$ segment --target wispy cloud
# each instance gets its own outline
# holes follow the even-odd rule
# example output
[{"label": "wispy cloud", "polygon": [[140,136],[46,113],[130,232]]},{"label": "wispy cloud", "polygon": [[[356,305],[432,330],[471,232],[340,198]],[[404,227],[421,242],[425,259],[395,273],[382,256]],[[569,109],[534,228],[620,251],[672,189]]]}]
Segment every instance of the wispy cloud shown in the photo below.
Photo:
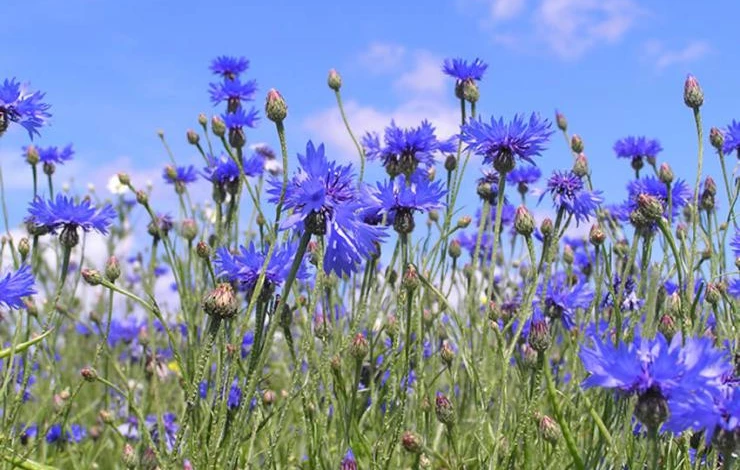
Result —
[{"label": "wispy cloud", "polygon": [[525,0],[491,0],[490,13],[493,19],[498,20],[504,20],[512,18],[516,16],[521,12],[525,5]]},{"label": "wispy cloud", "polygon": [[382,73],[397,69],[401,65],[406,54],[406,50],[404,46],[396,44],[381,42],[375,42],[370,44],[367,50],[359,54],[359,60],[362,65],[371,72]]},{"label": "wispy cloud", "polygon": [[684,47],[676,49],[669,49],[666,45],[659,41],[648,41],[645,45],[646,54],[645,55],[646,60],[653,62],[656,68],[660,70],[675,65],[680,65],[694,62],[706,56],[712,52],[712,48],[708,42],[703,40],[694,40],[688,42]]}]

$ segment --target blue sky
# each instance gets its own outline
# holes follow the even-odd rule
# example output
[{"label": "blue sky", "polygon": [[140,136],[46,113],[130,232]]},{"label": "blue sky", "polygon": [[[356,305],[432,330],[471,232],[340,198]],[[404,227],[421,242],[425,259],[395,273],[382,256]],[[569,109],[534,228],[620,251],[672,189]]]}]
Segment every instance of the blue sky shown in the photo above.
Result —
[{"label": "blue sky", "polygon": [[[583,135],[595,183],[613,201],[622,200],[624,187],[632,172],[627,162],[615,160],[611,147],[616,139],[635,133],[659,138],[665,150],[658,161],[669,161],[677,175],[694,182],[696,143],[691,113],[682,102],[683,82],[688,71],[696,75],[705,90],[704,123],[721,127],[740,115],[740,95],[736,90],[737,74],[735,20],[740,4],[729,0],[712,2],[712,9],[693,1],[639,2],[635,0],[461,0],[446,2],[229,1],[199,2],[72,0],[5,1],[2,9],[6,20],[0,34],[3,50],[0,77],[16,77],[46,92],[54,115],[52,125],[43,130],[39,145],[75,144],[78,161],[59,173],[81,191],[91,181],[104,193],[108,177],[121,169],[159,184],[161,169],[168,161],[155,132],[163,128],[180,162],[200,164],[200,159],[184,139],[186,129],[197,126],[197,113],[217,113],[208,101],[209,61],[218,54],[246,55],[252,62],[249,75],[260,84],[259,107],[268,88],[278,88],[289,104],[287,127],[291,156],[305,147],[306,140],[325,141],[330,155],[342,160],[356,157],[341,127],[331,91],[326,86],[326,72],[334,67],[344,76],[343,92],[354,130],[380,129],[395,117],[401,125],[415,125],[428,116],[444,134],[452,133],[459,118],[451,81],[440,74],[441,61],[446,57],[481,58],[491,65],[481,85],[480,111],[484,115],[511,117],[515,112],[539,112],[550,117],[557,107],[567,115],[571,131]],[[30,172],[21,159],[20,147],[28,143],[24,132],[10,132],[0,140],[0,158],[11,201],[17,201],[11,212],[19,221],[30,192]],[[544,171],[571,166],[571,158],[561,137],[556,135],[541,161]],[[247,136],[251,142],[276,143],[273,124],[263,119],[260,128]],[[705,168],[720,181],[715,155],[708,150]]]}]

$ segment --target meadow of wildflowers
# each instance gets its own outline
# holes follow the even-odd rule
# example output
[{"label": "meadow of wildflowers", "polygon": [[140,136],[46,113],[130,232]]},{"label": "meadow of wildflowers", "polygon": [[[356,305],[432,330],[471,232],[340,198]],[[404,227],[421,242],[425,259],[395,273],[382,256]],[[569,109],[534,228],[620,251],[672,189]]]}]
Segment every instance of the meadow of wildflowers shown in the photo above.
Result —
[{"label": "meadow of wildflowers", "polygon": [[[356,134],[343,110],[341,76],[333,69],[326,80],[359,156],[353,165],[319,141],[293,142],[298,162],[287,152],[291,118],[286,99],[275,89],[267,91],[263,109],[257,109],[258,88],[246,58],[221,56],[211,62],[210,102],[219,111],[184,133],[195,158],[174,156],[163,133],[162,181],[175,204],[163,210],[144,183],[120,172],[110,183],[116,195],[106,200],[95,194],[73,194],[55,186],[55,169],[76,157],[73,145],[44,147],[34,144],[54,110],[43,93],[11,77],[0,84],[0,138],[12,126],[24,127],[30,142],[16,153],[28,163],[33,189],[24,220],[7,221],[6,199],[2,199],[6,230],[0,249],[1,350],[0,453],[1,468],[82,468],[529,469],[731,469],[740,453],[740,400],[735,317],[740,296],[740,236],[734,211],[740,188],[729,167],[740,152],[740,122],[706,131],[700,115],[704,94],[695,76],[687,76],[683,93],[687,119],[696,123],[696,173],[678,176],[661,158],[661,142],[648,136],[615,136],[614,158],[635,170],[620,199],[610,201],[593,185],[583,138],[570,133],[565,114],[482,115],[476,107],[488,66],[481,60],[449,59],[440,64],[460,105],[459,132],[441,136],[428,120],[406,129],[390,121],[382,134]],[[560,133],[568,143],[561,169],[546,175],[537,167]],[[249,146],[251,128],[274,126],[279,149]],[[86,258],[86,242],[90,236],[105,236],[108,259]],[[195,186],[207,187],[212,195],[209,206],[193,204],[190,194]],[[720,185],[702,170],[705,157],[721,161]],[[459,210],[461,194],[478,195],[478,208]],[[383,167],[388,176],[376,182],[367,177],[369,167]],[[554,216],[535,223],[537,207],[551,208]],[[122,255],[118,249],[134,234],[140,242]],[[480,175],[474,188],[464,182],[470,172]],[[585,237],[571,237],[571,227],[584,227]],[[175,281],[161,289],[162,277]]]}]

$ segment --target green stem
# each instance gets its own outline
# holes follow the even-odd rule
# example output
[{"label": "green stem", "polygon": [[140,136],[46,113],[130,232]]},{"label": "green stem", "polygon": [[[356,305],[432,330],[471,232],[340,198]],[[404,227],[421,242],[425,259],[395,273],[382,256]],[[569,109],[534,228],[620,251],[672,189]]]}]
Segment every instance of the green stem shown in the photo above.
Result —
[{"label": "green stem", "polygon": [[547,394],[555,415],[557,421],[562,431],[565,442],[574,464],[577,469],[581,470],[585,470],[585,465],[579,454],[577,445],[573,437],[568,423],[565,421],[560,404],[557,398],[557,391],[549,364],[544,361],[543,368],[545,374],[547,389]]},{"label": "green stem", "polygon": [[362,184],[364,176],[366,157],[364,150],[356,138],[352,130],[345,112],[340,92],[338,88],[335,92],[335,95],[342,120],[348,133],[356,148],[360,157],[360,170],[358,180],[358,186]]}]

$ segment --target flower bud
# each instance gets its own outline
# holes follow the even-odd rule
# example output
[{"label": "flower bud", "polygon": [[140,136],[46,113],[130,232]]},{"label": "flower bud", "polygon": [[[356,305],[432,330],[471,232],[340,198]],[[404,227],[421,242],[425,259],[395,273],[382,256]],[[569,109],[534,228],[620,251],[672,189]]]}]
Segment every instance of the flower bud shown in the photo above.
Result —
[{"label": "flower bud", "polygon": [[676,237],[679,241],[684,240],[686,240],[687,234],[687,228],[686,224],[682,223],[679,223],[676,228]]},{"label": "flower bud", "polygon": [[422,451],[422,441],[421,437],[417,434],[411,431],[407,431],[403,433],[401,440],[402,446],[407,452],[414,454],[420,454]]},{"label": "flower bud", "polygon": [[281,122],[287,117],[287,105],[280,93],[275,89],[270,89],[267,94],[265,109],[266,115],[268,118],[274,122]]},{"label": "flower bud", "polygon": [[606,235],[601,228],[599,224],[594,224],[591,228],[589,234],[589,240],[593,245],[598,247],[602,245],[606,239]]},{"label": "flower bud", "polygon": [[129,186],[131,181],[130,180],[130,176],[126,173],[118,173],[118,179],[120,184],[124,186]]},{"label": "flower bud", "polygon": [[440,357],[445,364],[446,364],[449,369],[455,356],[455,353],[450,344],[447,340],[444,340],[440,348]]},{"label": "flower bud", "polygon": [[30,251],[30,244],[28,238],[24,237],[19,240],[18,247],[18,252],[21,256],[21,260],[23,263],[26,259]]},{"label": "flower bud", "polygon": [[136,193],[136,201],[141,205],[147,205],[148,203],[148,196],[146,192],[142,190],[137,190]]},{"label": "flower bud", "polygon": [[533,217],[529,210],[523,205],[520,205],[516,210],[514,222],[514,226],[517,233],[525,237],[529,237],[534,232],[535,222]]},{"label": "flower bud", "polygon": [[538,421],[538,429],[540,433],[544,440],[553,445],[557,444],[562,437],[562,433],[560,428],[556,421],[555,421],[550,417],[546,415],[540,415]]},{"label": "flower bud", "polygon": [[122,459],[124,466],[128,469],[133,469],[137,468],[138,464],[136,453],[133,447],[127,442],[124,446],[122,453]]},{"label": "flower bud", "polygon": [[577,154],[581,154],[584,150],[584,143],[582,139],[579,135],[575,134],[571,137],[571,149],[573,152]]},{"label": "flower bud", "polygon": [[543,237],[549,237],[553,235],[554,228],[552,220],[548,217],[547,217],[545,218],[544,218],[540,226],[540,232],[542,233]]},{"label": "flower bud", "polygon": [[349,354],[358,362],[363,360],[367,355],[369,351],[369,345],[368,341],[362,333],[357,333],[350,344],[349,349]]},{"label": "flower bud", "polygon": [[193,145],[197,145],[199,142],[199,135],[194,130],[190,129],[188,129],[186,133],[186,137],[189,144]]},{"label": "flower bud", "polygon": [[233,288],[231,284],[227,283],[220,283],[209,293],[205,295],[202,302],[204,310],[207,314],[220,319],[227,319],[236,315],[238,311],[238,301]]},{"label": "flower bud", "polygon": [[664,210],[662,203],[654,196],[644,193],[638,194],[637,202],[639,210],[646,219],[653,222],[662,218]]},{"label": "flower bud", "polygon": [[94,269],[83,268],[81,272],[83,278],[86,283],[92,286],[96,286],[102,283],[103,278],[100,272]]},{"label": "flower bud", "polygon": [[674,180],[674,174],[671,168],[667,163],[662,163],[659,169],[658,176],[661,182],[669,186]]},{"label": "flower bud", "polygon": [[538,352],[528,343],[520,345],[521,363],[523,367],[529,369],[533,369],[537,367],[538,361]]},{"label": "flower bud", "polygon": [[448,427],[450,427],[454,424],[455,418],[455,413],[452,402],[450,401],[448,397],[440,392],[438,392],[435,401],[435,413],[438,421]]},{"label": "flower bud", "polygon": [[697,109],[702,106],[704,99],[703,91],[700,86],[697,79],[693,75],[689,74],[686,79],[684,89],[684,101],[687,106],[693,109]]},{"label": "flower bud", "polygon": [[457,239],[453,239],[450,243],[448,247],[448,253],[451,258],[456,259],[461,256],[461,247],[460,243]]},{"label": "flower bud", "polygon": [[485,181],[478,184],[476,191],[478,195],[482,200],[487,201],[491,201],[496,194],[491,183],[485,182]]},{"label": "flower bud", "polygon": [[331,69],[328,74],[327,85],[328,83],[329,88],[337,92],[339,91],[342,85],[342,80],[340,75],[335,69]]},{"label": "flower bud", "polygon": [[532,320],[528,337],[528,344],[536,351],[541,353],[546,351],[552,345],[552,340],[549,327],[543,317],[541,320]]},{"label": "flower bud", "polygon": [[194,219],[186,219],[182,221],[180,228],[181,235],[189,242],[192,242],[198,234],[198,227]]},{"label": "flower bud", "polygon": [[567,120],[564,114],[556,110],[555,114],[557,127],[562,131],[565,132],[567,129]]},{"label": "flower bud", "polygon": [[342,361],[340,356],[337,354],[338,355],[334,355],[330,361],[330,368],[335,372],[341,372]]},{"label": "flower bud", "polygon": [[429,220],[432,222],[438,222],[439,220],[439,212],[435,210],[430,210],[428,213]]},{"label": "flower bud", "polygon": [[419,275],[416,266],[412,264],[408,264],[404,272],[402,282],[402,286],[410,293],[417,289],[420,284]]},{"label": "flower bud", "polygon": [[398,334],[399,326],[398,320],[396,316],[390,314],[386,321],[386,325],[385,329],[388,336],[392,339]]},{"label": "flower bud", "polygon": [[262,397],[263,404],[267,405],[267,406],[271,405],[275,403],[277,397],[276,393],[272,390],[267,389],[269,390],[264,391]]},{"label": "flower bud", "polygon": [[668,406],[666,400],[662,395],[660,391],[650,389],[639,396],[634,412],[635,417],[644,425],[649,429],[653,429],[657,430],[661,424],[665,421],[668,416]]},{"label": "flower bud", "polygon": [[80,374],[86,382],[94,382],[97,380],[98,376],[97,371],[96,373],[95,369],[88,367],[86,367],[81,370]]},{"label": "flower bud", "polygon": [[724,145],[724,136],[721,130],[713,126],[710,130],[710,135],[709,139],[711,144],[716,150],[721,151]]},{"label": "flower bud", "polygon": [[588,161],[584,153],[580,153],[576,158],[572,169],[573,173],[579,177],[583,178],[589,174],[589,168]]},{"label": "flower bud", "polygon": [[29,145],[26,149],[26,161],[31,165],[35,165],[39,162],[40,158],[37,148],[33,145]]},{"label": "flower bud", "polygon": [[101,422],[105,424],[110,425],[114,423],[115,422],[114,415],[111,411],[104,409],[103,409],[99,411],[98,416]]},{"label": "flower bud", "polygon": [[208,120],[207,116],[203,113],[199,113],[197,120],[199,124],[203,127],[207,126]]},{"label": "flower bud", "polygon": [[455,155],[448,155],[445,160],[444,165],[445,169],[449,172],[450,172],[454,171],[457,167],[457,159]]},{"label": "flower bud", "polygon": [[459,218],[456,226],[460,229],[464,229],[468,227],[471,223],[472,222],[472,218],[470,216],[466,215]]},{"label": "flower bud", "polygon": [[570,245],[566,244],[563,249],[562,259],[564,263],[568,265],[572,265],[574,261],[575,257],[575,255],[573,249]]},{"label": "flower bud", "polygon": [[200,241],[196,246],[196,254],[197,254],[199,258],[204,259],[204,260],[209,258],[211,253],[211,250],[209,245],[204,241]]},{"label": "flower bud", "polygon": [[224,137],[226,132],[226,126],[224,122],[220,116],[213,116],[211,120],[211,129],[214,135],[218,137]]},{"label": "flower bud", "polygon": [[707,176],[705,180],[704,186],[704,190],[714,196],[717,194],[717,187],[716,183],[712,177],[711,176]]},{"label": "flower bud", "polygon": [[113,283],[120,277],[121,273],[121,269],[120,264],[118,260],[115,256],[111,256],[107,261],[105,267],[104,273],[107,280]]},{"label": "flower bud", "polygon": [[715,283],[708,283],[706,291],[705,298],[708,303],[714,307],[718,304],[721,299],[721,294],[720,287]]}]

